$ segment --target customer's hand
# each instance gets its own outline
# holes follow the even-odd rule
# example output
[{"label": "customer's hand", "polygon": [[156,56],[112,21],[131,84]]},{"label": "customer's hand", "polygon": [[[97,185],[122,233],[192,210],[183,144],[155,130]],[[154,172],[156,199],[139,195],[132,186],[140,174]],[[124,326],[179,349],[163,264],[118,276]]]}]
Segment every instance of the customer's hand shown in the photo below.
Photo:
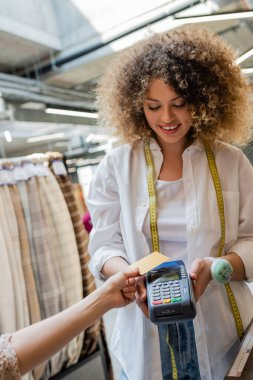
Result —
[{"label": "customer's hand", "polygon": [[146,281],[145,276],[140,276],[137,280],[136,300],[136,302],[141,309],[144,314],[147,318],[149,318],[149,314],[148,309],[147,300]]},{"label": "customer's hand", "polygon": [[136,284],[137,280],[136,279],[139,275],[139,269],[129,269],[124,271],[119,272],[112,276],[107,280],[103,286],[103,290],[106,297],[108,297],[111,308],[117,308],[125,306],[135,300]]},{"label": "customer's hand", "polygon": [[211,280],[211,266],[212,262],[206,259],[195,259],[192,263],[190,271],[190,277],[192,278],[194,286],[196,300],[200,299],[199,298],[204,292],[207,286]]}]

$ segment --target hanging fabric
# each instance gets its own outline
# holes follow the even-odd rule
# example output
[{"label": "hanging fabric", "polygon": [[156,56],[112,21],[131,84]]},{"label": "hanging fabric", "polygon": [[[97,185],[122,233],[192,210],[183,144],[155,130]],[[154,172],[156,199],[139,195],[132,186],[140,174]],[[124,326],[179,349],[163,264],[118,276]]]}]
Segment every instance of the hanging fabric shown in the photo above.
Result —
[{"label": "hanging fabric", "polygon": [[[10,328],[10,331],[19,329],[29,324],[29,319],[28,304],[24,277],[21,260],[21,252],[19,240],[19,234],[18,227],[12,202],[10,192],[10,188],[6,186],[0,188],[0,212],[1,216],[0,220],[1,232],[2,230],[4,240],[3,249],[7,254],[11,271],[10,274],[14,293],[13,296],[15,314],[12,326],[10,326],[10,315],[3,323],[0,330],[3,328]],[[5,298],[9,303],[8,289],[4,283],[2,288],[5,289]],[[10,308],[6,304],[7,310]]]},{"label": "hanging fabric", "polygon": [[[88,268],[89,260],[88,247],[89,237],[82,223],[80,210],[74,191],[73,185],[67,173],[61,165],[63,165],[60,158],[51,157],[49,156],[49,166],[56,179],[59,184],[68,207],[74,230],[78,249],[81,266],[83,291],[83,297],[85,297],[94,291],[96,288],[95,280]],[[100,335],[102,335],[103,343],[105,348],[105,352],[108,370],[112,380],[113,378],[111,361],[106,342],[104,324],[102,318],[86,329],[83,344],[81,356],[83,357],[92,353],[96,350]]]},{"label": "hanging fabric", "polygon": [[[4,160],[0,160],[0,210],[2,217],[0,221],[0,240],[2,249],[1,262],[5,269],[0,281],[0,333],[11,332],[57,313],[77,302],[95,290],[96,286],[95,281],[88,268],[89,259],[88,250],[88,235],[83,226],[79,207],[74,194],[73,186],[64,167],[61,155],[57,153],[49,154],[35,154],[28,156]],[[74,364],[81,358],[93,353],[98,348],[101,337],[107,362],[109,378],[113,379],[111,362],[106,340],[103,320],[99,319],[91,326],[83,333],[76,337],[65,347],[47,362],[35,368],[32,372],[25,376],[22,380],[46,380]],[[48,168],[50,161],[59,166],[56,172]]]},{"label": "hanging fabric", "polygon": [[[28,235],[25,221],[21,202],[18,190],[16,186],[12,186],[10,188],[10,192],[16,217],[15,219],[19,221],[18,226],[20,243],[21,253],[21,257],[22,265],[26,287],[28,305],[29,309],[30,319],[30,323],[35,323],[41,320],[41,315],[40,308],[36,286],[34,274],[31,259],[29,243],[29,239]],[[45,369],[46,364],[44,363],[37,367],[33,371],[34,379],[37,380],[41,377]]]},{"label": "hanging fabric", "polygon": [[[4,252],[2,260],[7,270],[3,276],[4,284],[0,292],[1,317],[0,322],[0,333],[11,332],[59,312],[65,308],[82,299],[82,281],[79,257],[72,223],[66,203],[61,190],[56,180],[48,168],[42,164],[47,160],[46,155],[35,155],[6,161],[0,160],[0,209],[2,217],[0,224],[0,238]],[[46,365],[36,368],[33,373],[35,380],[41,378],[45,380],[61,371],[64,366],[76,363],[79,359],[83,343],[83,333],[74,339],[62,350],[53,357]],[[11,298],[11,302],[5,303],[5,298]]]}]

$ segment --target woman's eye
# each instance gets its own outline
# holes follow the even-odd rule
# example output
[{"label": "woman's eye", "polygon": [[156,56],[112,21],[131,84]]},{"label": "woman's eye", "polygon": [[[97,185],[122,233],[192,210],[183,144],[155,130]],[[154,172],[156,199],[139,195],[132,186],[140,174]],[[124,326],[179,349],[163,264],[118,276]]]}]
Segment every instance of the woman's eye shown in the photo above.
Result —
[{"label": "woman's eye", "polygon": [[181,103],[172,105],[177,108],[179,108],[184,107],[186,103],[185,102]]},{"label": "woman's eye", "polygon": [[154,106],[156,107],[152,106],[148,106],[148,109],[154,111],[159,109],[161,107],[159,106]]}]

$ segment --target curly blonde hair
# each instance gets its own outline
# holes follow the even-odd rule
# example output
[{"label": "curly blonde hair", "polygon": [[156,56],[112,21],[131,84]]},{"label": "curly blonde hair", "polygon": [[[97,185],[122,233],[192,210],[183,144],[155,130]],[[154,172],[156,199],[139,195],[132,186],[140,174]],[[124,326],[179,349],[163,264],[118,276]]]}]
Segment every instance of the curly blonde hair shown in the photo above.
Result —
[{"label": "curly blonde hair", "polygon": [[251,140],[250,107],[249,101],[250,95],[250,88],[242,74],[240,69],[235,63],[235,52],[220,38],[204,28],[188,26],[173,30],[165,34],[153,35],[136,44],[116,57],[100,80],[97,89],[99,113],[103,125],[113,126],[123,141],[131,143],[148,138],[153,134],[145,119],[143,108],[143,100],[153,78],[159,78],[166,84],[171,85],[177,93],[185,98],[191,111],[192,121],[191,131],[194,138],[198,135],[207,140],[214,141],[218,140],[244,146]]}]

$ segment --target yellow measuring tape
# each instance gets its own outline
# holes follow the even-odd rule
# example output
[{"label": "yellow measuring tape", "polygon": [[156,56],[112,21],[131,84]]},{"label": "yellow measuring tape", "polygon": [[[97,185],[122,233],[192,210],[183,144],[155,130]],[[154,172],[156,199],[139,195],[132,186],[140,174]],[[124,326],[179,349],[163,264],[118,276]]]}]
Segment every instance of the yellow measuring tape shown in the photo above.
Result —
[{"label": "yellow measuring tape", "polygon": [[147,172],[148,190],[149,194],[150,212],[150,225],[152,240],[153,252],[160,252],[159,248],[159,244],[158,231],[157,224],[156,209],[157,211],[156,204],[156,195],[154,185],[155,181],[154,180],[154,169],[151,152],[148,144],[145,144],[144,148],[145,150],[145,154],[147,165]]},{"label": "yellow measuring tape", "polygon": [[[225,220],[224,203],[223,199],[221,186],[216,165],[214,155],[209,145],[206,141],[204,144],[209,166],[213,181],[216,193],[219,213],[220,217],[221,231],[221,236],[219,248],[217,257],[221,257],[223,251],[225,243]],[[242,340],[244,333],[243,326],[239,310],[232,290],[229,283],[224,284],[226,289],[232,311],[234,318],[239,338]]]},{"label": "yellow measuring tape", "polygon": [[172,347],[169,341],[169,332],[167,329],[167,334],[166,341],[170,351],[171,356],[172,370],[172,380],[178,380],[178,373],[176,363],[174,352]]},{"label": "yellow measuring tape", "polygon": [[[157,224],[156,201],[156,195],[154,185],[154,168],[149,144],[147,143],[144,148],[147,166],[147,177],[150,208],[150,225],[152,240],[153,252],[159,252],[159,241]],[[221,227],[221,236],[219,248],[217,256],[220,257],[223,251],[225,243],[225,219],[224,204],[221,186],[214,156],[212,151],[208,143],[204,142],[206,154],[216,193]],[[225,286],[227,293],[234,318],[239,338],[242,340],[244,333],[241,317],[234,295],[228,282]],[[169,342],[169,338],[167,335],[167,343],[169,347],[171,355],[172,371],[173,380],[178,380],[178,374],[174,352],[172,347]]]}]

